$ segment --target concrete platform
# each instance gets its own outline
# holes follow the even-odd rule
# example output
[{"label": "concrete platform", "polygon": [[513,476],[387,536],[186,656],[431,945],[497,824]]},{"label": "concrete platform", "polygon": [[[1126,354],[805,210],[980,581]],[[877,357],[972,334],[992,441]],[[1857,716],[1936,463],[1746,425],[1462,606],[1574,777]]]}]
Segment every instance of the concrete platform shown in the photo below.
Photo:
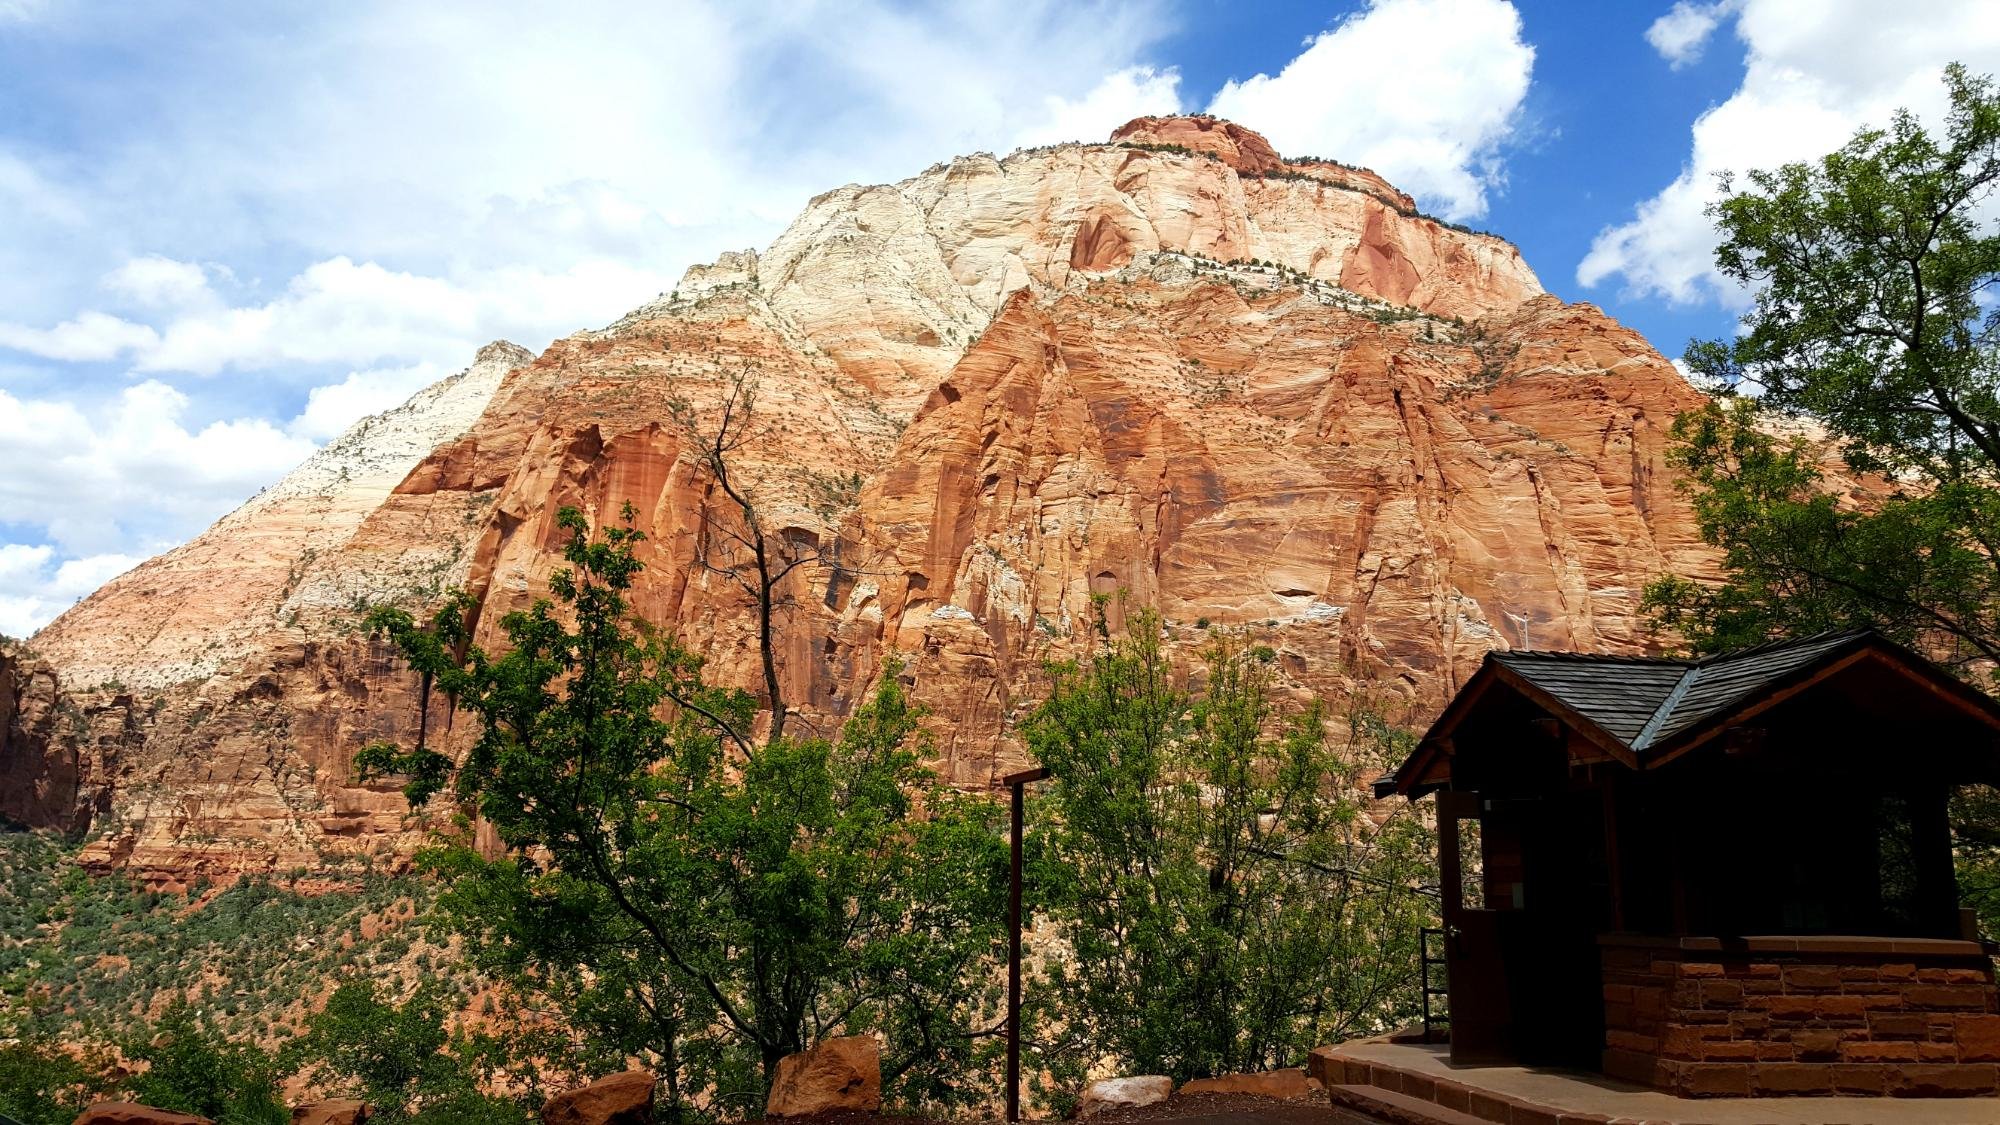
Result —
[{"label": "concrete platform", "polygon": [[1385,1122],[1391,1125],[1464,1125],[1469,1121],[1506,1125],[2000,1125],[2000,1098],[1807,1097],[1686,1099],[1587,1072],[1525,1067],[1452,1067],[1446,1045],[1372,1041],[1346,1043],[1331,1050],[1340,1072],[1327,1074],[1334,1108],[1360,1122]]}]

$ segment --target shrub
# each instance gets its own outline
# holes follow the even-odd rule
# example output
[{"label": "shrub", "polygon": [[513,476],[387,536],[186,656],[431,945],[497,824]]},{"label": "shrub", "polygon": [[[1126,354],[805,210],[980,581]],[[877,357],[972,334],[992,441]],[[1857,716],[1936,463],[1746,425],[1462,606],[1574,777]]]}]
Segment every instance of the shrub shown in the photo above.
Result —
[{"label": "shrub", "polygon": [[252,1045],[233,1043],[196,1019],[189,1009],[178,1004],[166,1012],[149,1037],[129,1045],[130,1054],[149,1066],[130,1082],[131,1099],[158,1108],[207,1117],[231,1125],[286,1125],[291,1117],[278,1095],[279,1072],[273,1058]]},{"label": "shrub", "polygon": [[1380,824],[1362,815],[1365,781],[1408,749],[1411,739],[1363,709],[1352,709],[1342,724],[1319,703],[1286,714],[1272,694],[1274,670],[1256,649],[1247,654],[1231,638],[1216,638],[1205,652],[1205,681],[1197,691],[1178,684],[1154,613],[1134,614],[1124,639],[1112,642],[1099,604],[1099,649],[1085,662],[1055,666],[1052,694],[1021,725],[1029,749],[1051,773],[1033,812],[1041,906],[1072,955],[1050,961],[1036,992],[1035,1030],[1054,1079],[1073,1082],[1104,1057],[1123,1073],[1158,1073],[1185,1078],[1295,1064],[1315,1045],[1392,1026],[1414,1009],[1418,930],[1432,918],[1436,892],[1430,835],[1416,812],[1399,805]]}]

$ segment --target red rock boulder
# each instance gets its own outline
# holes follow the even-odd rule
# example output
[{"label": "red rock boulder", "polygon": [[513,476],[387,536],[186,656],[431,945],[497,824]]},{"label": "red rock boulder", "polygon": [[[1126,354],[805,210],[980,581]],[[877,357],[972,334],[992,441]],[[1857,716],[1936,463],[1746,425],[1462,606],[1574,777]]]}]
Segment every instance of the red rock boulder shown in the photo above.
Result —
[{"label": "red rock boulder", "polygon": [[880,1047],[874,1037],[865,1035],[826,1039],[809,1050],[781,1059],[767,1102],[766,1117],[804,1116],[837,1111],[873,1112],[881,1107]]},{"label": "red rock boulder", "polygon": [[651,1125],[656,1079],[652,1074],[642,1071],[629,1071],[601,1078],[583,1087],[557,1095],[544,1106],[540,1117],[545,1125]]},{"label": "red rock boulder", "polygon": [[372,1115],[371,1108],[365,1102],[349,1099],[331,1099],[322,1102],[298,1106],[293,1110],[291,1118],[292,1125],[364,1125]]},{"label": "red rock boulder", "polygon": [[169,1111],[128,1102],[107,1102],[91,1105],[74,1120],[73,1125],[215,1125],[209,1118]]}]

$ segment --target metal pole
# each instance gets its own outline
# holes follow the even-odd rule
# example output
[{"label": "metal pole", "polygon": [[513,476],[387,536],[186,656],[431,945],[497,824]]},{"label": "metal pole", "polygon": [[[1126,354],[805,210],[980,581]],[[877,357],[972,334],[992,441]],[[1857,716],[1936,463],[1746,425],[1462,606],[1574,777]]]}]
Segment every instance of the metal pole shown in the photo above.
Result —
[{"label": "metal pole", "polygon": [[1011,1123],[1020,1121],[1020,1019],[1023,876],[1024,784],[1048,777],[1047,769],[1033,769],[1009,775],[1003,779],[1011,791],[1008,993],[1006,1056],[1006,1120]]}]

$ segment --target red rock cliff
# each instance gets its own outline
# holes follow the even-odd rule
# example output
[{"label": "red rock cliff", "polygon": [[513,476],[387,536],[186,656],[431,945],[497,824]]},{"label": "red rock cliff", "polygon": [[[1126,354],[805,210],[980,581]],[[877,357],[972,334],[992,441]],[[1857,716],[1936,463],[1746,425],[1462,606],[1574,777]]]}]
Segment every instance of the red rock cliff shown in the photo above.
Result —
[{"label": "red rock cliff", "polygon": [[1038,695],[1040,660],[1070,650],[1094,593],[1121,590],[1160,609],[1185,645],[1212,628],[1241,628],[1274,649],[1290,690],[1337,693],[1362,683],[1422,719],[1491,647],[1643,648],[1636,591],[1652,574],[1701,564],[1687,514],[1662,461],[1665,425],[1699,398],[1654,350],[1596,310],[1548,298],[1511,244],[1426,220],[1379,177],[1328,163],[1286,166],[1255,132],[1211,119],[1140,119],[1111,142],[961,158],[893,186],[844,187],[817,198],[773,245],[690,270],[680,287],[607,328],[560,340],[539,357],[497,344],[464,373],[356,430],[200,538],[117,579],[34,638],[65,685],[122,682],[146,716],[119,751],[84,770],[116,826],[88,855],[170,883],[190,873],[296,866],[329,851],[402,852],[417,838],[393,791],[353,781],[350,757],[368,739],[408,737],[418,720],[411,677],[355,628],[355,606],[385,599],[420,608],[453,584],[479,595],[484,640],[502,613],[536,598],[561,545],[554,512],[572,503],[606,519],[630,501],[650,542],[638,609],[705,651],[718,678],[757,688],[754,640],[740,590],[701,564],[725,553],[728,507],[685,449],[672,404],[708,411],[733,374],[755,373],[760,427],[738,462],[772,524],[842,563],[798,572],[787,591],[782,675],[805,728],[830,731],[893,652],[938,716],[943,767],[960,784],[985,785],[1018,758],[1009,724]]}]

